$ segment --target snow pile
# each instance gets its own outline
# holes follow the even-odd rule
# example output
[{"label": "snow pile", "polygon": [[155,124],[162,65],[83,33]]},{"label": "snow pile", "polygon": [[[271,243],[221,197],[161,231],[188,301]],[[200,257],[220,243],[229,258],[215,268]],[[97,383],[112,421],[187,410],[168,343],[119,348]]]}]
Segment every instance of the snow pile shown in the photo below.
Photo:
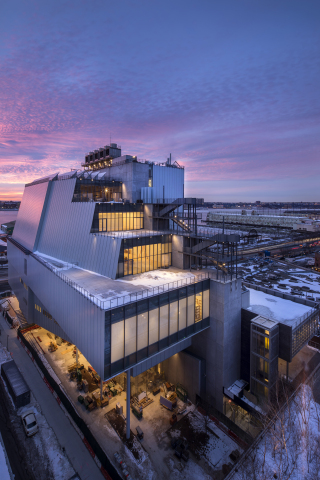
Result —
[{"label": "snow pile", "polygon": [[252,289],[249,289],[250,293],[250,306],[248,310],[273,320],[288,324],[293,323],[298,320],[304,315],[308,313],[311,314],[313,308],[300,304],[296,303],[290,300],[283,299],[263,292]]},{"label": "snow pile", "polygon": [[258,479],[263,480],[271,479],[310,480],[319,479],[320,463],[320,439],[319,435],[320,427],[320,405],[315,402],[310,386],[303,385],[291,404],[280,412],[276,420],[242,463],[238,465],[238,471],[231,476],[232,480]]},{"label": "snow pile", "polygon": [[2,344],[0,341],[0,365],[11,360],[12,360],[12,358],[10,354],[7,350]]},{"label": "snow pile", "polygon": [[128,283],[139,286],[144,286],[148,288],[155,287],[174,282],[180,281],[180,283],[189,283],[188,279],[193,278],[196,276],[190,272],[184,271],[179,271],[175,272],[171,270],[156,270],[146,273],[140,274],[130,277],[130,280],[118,279],[117,282],[121,282]]}]

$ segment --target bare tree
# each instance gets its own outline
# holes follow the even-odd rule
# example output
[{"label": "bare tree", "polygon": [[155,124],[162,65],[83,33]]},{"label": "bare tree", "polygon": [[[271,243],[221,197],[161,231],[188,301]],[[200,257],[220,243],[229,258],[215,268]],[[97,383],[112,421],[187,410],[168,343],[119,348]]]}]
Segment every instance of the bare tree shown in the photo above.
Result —
[{"label": "bare tree", "polygon": [[280,380],[276,386],[272,401],[268,403],[268,414],[260,417],[265,427],[259,439],[247,453],[239,466],[235,478],[236,480],[253,479],[262,480],[269,479],[288,480],[297,478],[297,474],[306,480],[314,480],[319,477],[320,459],[320,441],[318,433],[320,429],[320,406],[315,403],[311,386],[302,384],[296,394],[292,394],[285,383]]}]

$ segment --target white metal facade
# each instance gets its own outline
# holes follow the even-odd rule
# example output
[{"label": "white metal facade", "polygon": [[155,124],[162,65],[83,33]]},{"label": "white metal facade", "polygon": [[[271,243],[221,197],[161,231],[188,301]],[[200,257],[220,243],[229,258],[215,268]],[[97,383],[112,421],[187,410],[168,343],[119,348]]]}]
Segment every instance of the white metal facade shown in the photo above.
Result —
[{"label": "white metal facade", "polygon": [[153,201],[155,202],[164,198],[167,199],[175,199],[184,197],[184,169],[166,166],[153,165],[152,185],[153,191]]},{"label": "white metal facade", "polygon": [[[95,207],[95,202],[72,202],[76,179],[53,181],[49,192],[46,210],[43,220],[38,245],[38,251],[66,262],[76,264],[80,267],[115,279],[121,243],[121,239],[99,234],[94,235],[90,233]],[[25,245],[23,237],[19,243]]]},{"label": "white metal facade", "polygon": [[36,243],[39,233],[39,229],[41,226],[41,220],[45,207],[45,202],[49,186],[49,181],[35,185],[29,186],[25,188],[20,208],[19,209],[15,226],[13,233],[13,238],[27,248],[32,251],[36,248]]},{"label": "white metal facade", "polygon": [[[26,255],[16,247],[12,243],[8,242],[8,252],[10,259],[11,269],[9,272],[10,284],[12,281],[11,275],[17,275],[22,278],[29,288],[37,297],[41,299],[42,305],[58,322],[62,329],[88,360],[100,375],[104,376],[104,348],[105,326],[105,312],[84,296],[66,283],[59,277],[52,272],[30,255]],[[34,296],[28,294],[28,310],[33,308]],[[27,275],[24,274],[24,260],[27,259]],[[13,283],[16,284],[20,281],[16,279]]]}]

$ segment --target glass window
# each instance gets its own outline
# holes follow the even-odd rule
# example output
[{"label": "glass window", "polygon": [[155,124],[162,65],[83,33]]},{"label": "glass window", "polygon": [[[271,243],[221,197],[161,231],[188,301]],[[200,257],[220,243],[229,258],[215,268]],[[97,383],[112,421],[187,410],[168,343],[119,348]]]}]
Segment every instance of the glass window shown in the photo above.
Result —
[{"label": "glass window", "polygon": [[[128,266],[124,267],[124,275],[144,273],[150,271],[163,267],[169,267],[172,261],[171,254],[172,253],[161,253],[161,244],[136,245],[129,249],[129,244],[125,243],[123,244],[128,248],[123,248],[123,257],[125,262],[133,258],[133,272]],[[135,239],[135,242],[148,241],[152,241],[152,239]],[[162,252],[166,249],[168,251],[168,243],[162,245]]]},{"label": "glass window", "polygon": [[209,317],[209,290],[205,290],[203,293],[203,319]]},{"label": "glass window", "polygon": [[178,301],[177,301],[170,303],[170,335],[177,332],[178,330]]},{"label": "glass window", "polygon": [[179,300],[179,330],[186,328],[186,321],[187,303],[187,299],[185,298]]},{"label": "glass window", "polygon": [[157,307],[156,309],[150,310],[149,313],[149,345],[153,344],[159,340],[159,310]]},{"label": "glass window", "polygon": [[136,350],[136,316],[135,316],[125,320],[125,356],[127,356],[135,352]]},{"label": "glass window", "polygon": [[169,306],[168,304],[160,307],[160,340],[166,337],[168,337],[168,324],[169,310]]},{"label": "glass window", "polygon": [[112,324],[111,327],[111,363],[113,363],[123,358],[124,356],[124,321],[120,321],[120,322]]},{"label": "glass window", "polygon": [[197,294],[196,293],[195,312],[195,322],[198,322],[202,320],[202,292],[201,292]]},{"label": "glass window", "polygon": [[194,324],[195,312],[194,299],[194,295],[187,297],[188,306],[187,317],[187,325],[189,326],[193,324]]},{"label": "glass window", "polygon": [[138,330],[137,345],[137,349],[138,351],[148,346],[148,312],[144,312],[146,313],[140,314],[138,316]]}]

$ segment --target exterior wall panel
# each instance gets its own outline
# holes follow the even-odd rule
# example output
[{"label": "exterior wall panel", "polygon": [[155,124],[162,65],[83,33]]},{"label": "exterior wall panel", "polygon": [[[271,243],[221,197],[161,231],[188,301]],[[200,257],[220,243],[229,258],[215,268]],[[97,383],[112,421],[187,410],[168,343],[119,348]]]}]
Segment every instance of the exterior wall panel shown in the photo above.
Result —
[{"label": "exterior wall panel", "polygon": [[70,179],[52,182],[52,185],[47,204],[46,215],[44,219],[38,246],[38,251],[42,253],[69,263],[75,263],[80,267],[88,270],[93,271],[111,278],[115,278],[121,242],[120,238],[112,239],[112,237],[105,235],[94,235],[90,233],[95,206],[95,202],[80,203],[82,202],[72,202],[72,200],[76,179]]},{"label": "exterior wall panel", "polygon": [[29,186],[25,188],[21,204],[13,233],[13,238],[21,244],[33,252],[36,243],[38,231],[41,227],[41,218],[45,205],[45,201],[49,186],[49,182],[45,182],[38,184]]},{"label": "exterior wall panel", "polygon": [[170,199],[183,198],[184,194],[184,169],[154,165],[153,166],[153,177],[152,182],[154,201],[163,199],[163,185],[164,187],[164,195],[165,199]]},{"label": "exterior wall panel", "polygon": [[[100,309],[61,279],[55,275],[35,259],[29,255],[28,262],[28,285],[39,299],[40,297],[43,305],[58,323],[67,336],[80,350],[99,374],[103,376],[104,340],[105,312]],[[20,276],[21,271],[15,272],[10,266],[12,278],[16,275]],[[9,248],[14,249],[19,252],[17,248],[11,244]]]}]

